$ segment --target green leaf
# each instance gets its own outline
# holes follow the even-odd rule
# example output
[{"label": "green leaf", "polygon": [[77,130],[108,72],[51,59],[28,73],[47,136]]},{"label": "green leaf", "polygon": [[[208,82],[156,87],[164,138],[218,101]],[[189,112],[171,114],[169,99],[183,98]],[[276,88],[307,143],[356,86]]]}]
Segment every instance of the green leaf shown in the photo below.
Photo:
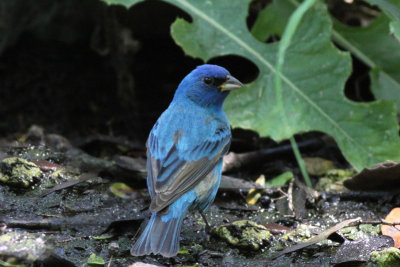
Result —
[{"label": "green leaf", "polygon": [[363,28],[350,27],[335,21],[334,25],[335,33],[334,37],[337,41],[370,67],[372,71],[370,75],[371,79],[371,89],[376,98],[395,101],[398,108],[398,112],[400,112],[400,43],[395,40],[390,34],[389,29],[389,24],[390,20],[383,14],[367,26]]},{"label": "green leaf", "polygon": [[0,266],[7,267],[27,267],[27,265],[23,264],[14,264],[10,263],[0,260]]},{"label": "green leaf", "polygon": [[399,43],[400,41],[400,21],[395,21],[390,23],[390,31],[396,38]]},{"label": "green leaf", "polygon": [[392,20],[396,21],[400,21],[400,0],[363,0],[365,1],[372,5],[376,5],[377,6]]},{"label": "green leaf", "polygon": [[88,264],[97,265],[104,265],[105,263],[104,259],[100,256],[95,255],[97,254],[92,253],[88,259],[87,262]]},{"label": "green leaf", "polygon": [[273,4],[268,5],[265,9],[260,12],[251,30],[252,35],[256,38],[261,41],[265,41],[272,35],[281,35],[285,27],[287,20],[291,14],[294,8],[293,4],[288,1],[275,0]]},{"label": "green leaf", "polygon": [[391,32],[395,35],[398,40],[400,40],[400,0],[363,0],[373,5],[375,5],[379,7],[392,21],[390,25]]},{"label": "green leaf", "polygon": [[267,186],[270,186],[279,187],[283,186],[288,182],[294,178],[292,177],[294,177],[292,172],[288,171],[289,172],[285,172],[273,178],[273,179],[266,183]]},{"label": "green leaf", "polygon": [[[367,65],[374,71],[371,74],[371,89],[377,99],[393,100],[396,102],[398,114],[400,112],[400,73],[399,69],[400,61],[400,42],[394,39],[389,33],[389,29],[400,41],[400,22],[396,21],[391,22],[389,27],[390,20],[387,16],[383,15],[368,26],[363,28],[346,26],[335,20],[332,35],[333,39]],[[298,3],[294,1],[284,0],[274,1],[272,5],[266,7],[259,15],[253,27],[252,32],[258,40],[264,40],[272,34],[282,34],[277,31],[272,32],[264,31],[265,36],[260,34],[262,28],[283,29],[290,14]],[[393,2],[382,0],[370,0],[369,3],[378,5],[395,19],[400,18],[400,5]],[[271,15],[275,23],[271,23],[265,16]],[[271,9],[271,13],[266,11]],[[279,26],[275,25],[279,22]],[[386,52],[391,50],[391,53]],[[400,0],[395,1],[400,2]]]},{"label": "green leaf", "polygon": [[104,240],[109,239],[114,237],[114,235],[110,234],[104,234],[100,236],[93,236],[93,239],[98,240]]},{"label": "green leaf", "polygon": [[178,251],[178,254],[183,255],[190,255],[190,251],[189,253],[188,249],[182,249]]},{"label": "green leaf", "polygon": [[[259,78],[241,90],[234,92],[226,101],[225,108],[233,126],[256,130],[262,136],[270,136],[276,140],[282,140],[302,131],[322,131],[334,137],[346,158],[357,169],[390,159],[400,159],[400,145],[394,104],[377,101],[372,103],[355,103],[346,99],[343,92],[344,84],[351,71],[351,63],[349,55],[336,49],[330,41],[332,24],[325,5],[320,3],[306,13],[286,53],[282,76],[283,86],[282,91],[284,96],[283,103],[285,110],[280,109],[275,103],[276,95],[274,89],[275,61],[278,43],[267,44],[261,43],[251,35],[246,26],[246,20],[249,1],[237,0],[203,1],[189,0],[166,0],[183,9],[192,16],[193,23],[189,23],[181,19],[177,19],[172,26],[172,35],[176,43],[188,54],[206,61],[213,57],[231,54],[244,57],[256,64],[260,71]],[[288,114],[288,122],[291,126],[289,130],[282,126],[282,115],[285,111]]]},{"label": "green leaf", "polygon": [[126,7],[127,8],[129,8],[134,5],[140,2],[145,1],[143,0],[101,0],[103,1],[109,5],[114,5],[114,4],[118,5],[122,5]]},{"label": "green leaf", "polygon": [[137,193],[138,192],[134,190],[129,186],[124,183],[118,182],[117,183],[113,183],[110,187],[110,191],[115,195],[118,197],[125,199],[133,198],[132,197],[133,195]]}]

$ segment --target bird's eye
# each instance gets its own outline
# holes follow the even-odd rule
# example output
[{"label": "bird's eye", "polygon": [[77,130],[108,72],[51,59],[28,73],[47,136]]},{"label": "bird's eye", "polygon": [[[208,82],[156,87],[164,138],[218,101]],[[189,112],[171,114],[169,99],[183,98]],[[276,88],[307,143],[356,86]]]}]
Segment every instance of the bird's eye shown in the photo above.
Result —
[{"label": "bird's eye", "polygon": [[204,83],[209,85],[213,83],[214,81],[215,80],[211,77],[204,77],[203,80]]}]

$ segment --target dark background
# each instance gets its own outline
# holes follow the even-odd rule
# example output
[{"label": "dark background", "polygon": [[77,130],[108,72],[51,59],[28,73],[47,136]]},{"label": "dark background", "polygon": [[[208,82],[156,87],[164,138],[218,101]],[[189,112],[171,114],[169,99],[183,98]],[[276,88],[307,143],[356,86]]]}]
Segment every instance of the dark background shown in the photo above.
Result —
[{"label": "dark background", "polygon": [[[0,0],[0,136],[17,136],[26,131],[33,124],[41,125],[48,132],[55,132],[71,138],[95,134],[123,136],[135,141],[144,142],[150,129],[162,111],[167,107],[180,80],[197,65],[204,64],[201,60],[186,56],[170,37],[170,26],[177,17],[182,17],[190,21],[191,17],[178,9],[160,1],[146,1],[136,5],[128,10],[121,6],[109,6],[98,0],[47,0],[37,1],[15,0]],[[236,55],[212,59],[209,63],[222,65],[245,84],[253,80],[258,76],[258,68],[251,62]],[[362,83],[364,89],[368,86],[367,68],[356,60],[356,70],[350,79],[345,93],[354,100],[373,100],[372,95],[365,89],[362,93],[352,90],[354,83]],[[252,1],[249,10],[248,25],[250,28],[257,15],[269,2],[265,0]],[[333,14],[344,18],[351,24],[357,24],[353,17],[347,18],[348,13],[343,12],[343,3],[329,4]],[[268,41],[279,40],[275,38]]]},{"label": "dark background", "polygon": [[[197,65],[204,64],[201,60],[186,56],[169,35],[171,25],[176,17],[191,18],[178,9],[161,1],[145,1],[128,10],[121,6],[107,7],[103,2],[92,0],[50,0],[40,1],[40,5],[18,0],[8,0],[2,3],[2,34],[0,52],[0,133],[7,135],[18,132],[24,132],[32,124],[42,125],[47,131],[64,134],[70,137],[96,133],[111,135],[122,135],[143,141],[160,113],[167,107],[180,80]],[[243,58],[231,56],[212,60],[208,63],[223,65],[244,82],[248,82],[256,77],[258,70],[252,63]]]}]

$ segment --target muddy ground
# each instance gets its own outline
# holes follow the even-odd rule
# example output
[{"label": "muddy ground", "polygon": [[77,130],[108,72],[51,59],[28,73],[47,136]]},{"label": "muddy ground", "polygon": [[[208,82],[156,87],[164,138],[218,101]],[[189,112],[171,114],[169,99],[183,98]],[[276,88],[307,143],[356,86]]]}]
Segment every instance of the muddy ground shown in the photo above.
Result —
[{"label": "muddy ground", "polygon": [[[305,248],[274,258],[283,249],[302,242],[343,221],[360,217],[365,221],[375,222],[386,215],[400,200],[395,193],[370,193],[351,191],[343,187],[342,181],[354,173],[331,138],[321,133],[308,133],[296,136],[303,156],[330,160],[331,166],[312,176],[315,191],[306,190],[288,142],[276,143],[267,138],[261,138],[254,132],[234,129],[231,151],[245,156],[246,160],[229,168],[224,174],[241,180],[229,180],[221,186],[214,204],[206,214],[213,227],[227,225],[231,236],[242,241],[234,246],[216,234],[206,234],[200,214],[189,214],[184,222],[179,256],[169,259],[158,256],[132,257],[129,252],[142,223],[148,216],[147,208],[149,203],[145,179],[145,142],[149,131],[159,115],[167,107],[180,80],[202,61],[186,56],[169,36],[170,26],[177,16],[189,19],[182,11],[159,1],[147,1],[127,10],[121,6],[108,7],[100,1],[90,0],[45,0],[38,5],[20,0],[3,0],[0,19],[0,154],[2,179],[0,183],[0,266],[115,266],[127,266],[136,262],[168,266],[323,266],[356,264],[373,265],[368,248],[379,250],[392,246],[391,242],[381,237],[379,225],[366,223],[345,228],[339,233]],[[214,59],[208,63],[224,65],[244,83],[252,82],[259,73],[254,64],[240,57],[228,56]],[[371,92],[359,92],[355,88],[368,87],[367,67],[354,59],[355,71],[346,86],[346,95],[354,101],[373,101]],[[258,191],[259,199],[249,199],[248,192],[260,175],[265,175],[267,182],[288,170],[294,178],[281,186]],[[249,10],[248,24],[253,23],[256,15],[269,1],[254,1]],[[338,251],[355,240],[361,240],[354,246],[365,252],[355,255]],[[242,220],[254,221],[258,226],[235,226],[231,223]],[[244,232],[264,233],[264,226],[272,236],[245,236]],[[18,179],[11,178],[13,170],[21,170]],[[339,11],[341,7],[332,7],[332,12]]]}]

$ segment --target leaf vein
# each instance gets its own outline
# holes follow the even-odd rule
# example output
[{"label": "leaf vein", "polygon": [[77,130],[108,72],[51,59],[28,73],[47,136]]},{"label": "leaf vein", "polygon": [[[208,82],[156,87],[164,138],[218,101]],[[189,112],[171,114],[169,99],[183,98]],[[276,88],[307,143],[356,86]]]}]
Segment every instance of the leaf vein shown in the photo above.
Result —
[{"label": "leaf vein", "polygon": [[[272,64],[265,60],[263,56],[252,48],[242,40],[227,30],[226,28],[203,12],[185,0],[175,0],[185,7],[190,10],[195,14],[222,32],[245,49],[273,72],[276,72],[276,70]],[[298,94],[302,97],[315,109],[324,117],[335,127],[349,140],[353,143],[357,145],[362,151],[367,151],[364,147],[353,139],[347,132],[322,109],[315,103],[284,75],[281,73],[282,80],[283,80]],[[372,157],[368,152],[367,157]]]}]

